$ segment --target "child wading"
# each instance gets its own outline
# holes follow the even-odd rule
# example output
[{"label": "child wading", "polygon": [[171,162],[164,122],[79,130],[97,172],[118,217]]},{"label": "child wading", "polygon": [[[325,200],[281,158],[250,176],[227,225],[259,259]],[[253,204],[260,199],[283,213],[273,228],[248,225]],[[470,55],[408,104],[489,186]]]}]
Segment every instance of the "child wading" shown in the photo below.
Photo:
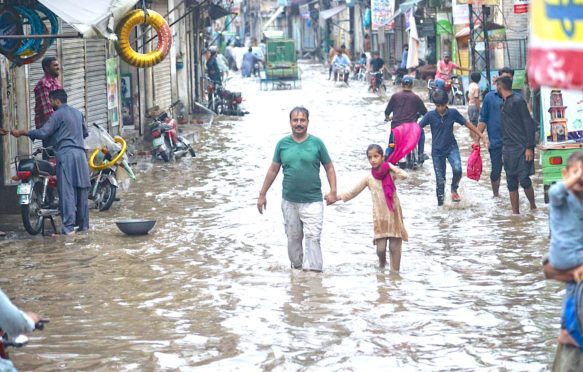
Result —
[{"label": "child wading", "polygon": [[488,147],[488,140],[485,135],[479,132],[476,127],[468,121],[456,110],[447,106],[448,96],[446,92],[442,90],[436,90],[432,96],[436,109],[424,115],[419,124],[422,128],[430,124],[432,136],[432,157],[436,180],[436,191],[438,206],[442,206],[444,202],[446,167],[446,160],[449,162],[452,169],[453,176],[451,184],[451,200],[458,203],[461,199],[458,193],[459,182],[462,176],[462,169],[460,153],[453,131],[454,122],[466,126],[470,131],[474,133],[483,140],[486,148]]},{"label": "child wading", "polygon": [[559,343],[575,345],[583,348],[583,335],[579,334],[575,313],[575,282],[580,282],[583,274],[583,151],[572,153],[567,162],[567,166],[563,171],[563,182],[559,182],[551,187],[549,191],[550,230],[551,236],[549,255],[550,263],[555,270],[573,270],[573,282],[568,283],[566,289],[565,304],[563,308],[561,331],[559,338]]},{"label": "child wading", "polygon": [[395,185],[393,181],[392,174],[401,179],[406,178],[408,174],[389,162],[384,162],[384,153],[382,147],[376,144],[372,144],[367,149],[367,157],[373,169],[350,191],[339,195],[339,199],[346,202],[354,198],[368,186],[371,193],[373,208],[374,238],[373,243],[376,247],[380,267],[384,268],[386,264],[386,257],[387,241],[389,242],[390,260],[391,270],[400,271],[401,250],[402,240],[408,241],[408,235],[403,222],[402,212]]}]

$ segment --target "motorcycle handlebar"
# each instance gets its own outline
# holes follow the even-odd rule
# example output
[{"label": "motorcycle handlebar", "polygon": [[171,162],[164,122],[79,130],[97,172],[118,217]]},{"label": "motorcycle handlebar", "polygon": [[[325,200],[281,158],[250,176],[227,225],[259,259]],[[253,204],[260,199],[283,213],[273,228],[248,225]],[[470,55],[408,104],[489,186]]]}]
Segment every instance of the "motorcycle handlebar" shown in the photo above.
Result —
[{"label": "motorcycle handlebar", "polygon": [[[29,340],[26,335],[19,335],[12,340],[8,340],[5,335],[1,339],[2,345],[5,347],[13,347],[17,348],[22,347],[27,345]],[[51,321],[47,319],[40,319],[35,325],[34,330],[43,330],[45,325]]]}]

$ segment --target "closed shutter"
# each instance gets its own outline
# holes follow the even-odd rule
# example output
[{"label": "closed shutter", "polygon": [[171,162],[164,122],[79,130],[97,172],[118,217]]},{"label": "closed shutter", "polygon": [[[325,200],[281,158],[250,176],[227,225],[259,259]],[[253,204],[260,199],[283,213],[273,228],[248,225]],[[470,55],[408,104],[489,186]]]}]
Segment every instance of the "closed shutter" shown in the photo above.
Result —
[{"label": "closed shutter", "polygon": [[[161,110],[167,110],[171,104],[172,95],[171,80],[171,59],[169,54],[163,61],[153,67],[153,87],[154,105],[158,105]],[[163,17],[167,15],[168,11],[167,1],[163,3],[155,3],[153,6],[153,10],[161,14]],[[151,42],[154,48],[157,44],[157,38]]]},{"label": "closed shutter", "polygon": [[98,124],[107,129],[108,114],[107,109],[107,93],[106,70],[106,44],[105,40],[85,40],[86,54],[86,87],[87,103],[86,122],[89,126],[94,123]]},{"label": "closed shutter", "polygon": [[[61,70],[63,86],[68,96],[68,104],[85,114],[86,112],[85,98],[86,86],[85,77],[86,73],[85,68],[85,40],[80,39],[61,39]],[[64,34],[77,33],[71,26],[63,23],[62,29]]]}]

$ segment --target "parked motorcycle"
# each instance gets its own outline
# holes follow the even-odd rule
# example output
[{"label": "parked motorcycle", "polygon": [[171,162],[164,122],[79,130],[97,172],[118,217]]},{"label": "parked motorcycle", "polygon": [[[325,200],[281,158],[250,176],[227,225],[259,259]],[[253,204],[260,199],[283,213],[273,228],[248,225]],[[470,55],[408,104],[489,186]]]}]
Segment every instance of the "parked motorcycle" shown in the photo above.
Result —
[{"label": "parked motorcycle", "polygon": [[[177,125],[176,120],[171,117],[167,112],[162,111],[149,126],[151,135],[153,139],[152,144],[152,157],[168,162],[173,159],[182,157],[189,153],[193,157],[197,156],[190,142],[185,138],[177,134]],[[180,102],[178,101],[169,106],[169,112]]]},{"label": "parked motorcycle", "polygon": [[384,83],[383,72],[381,71],[377,71],[379,72],[370,73],[369,76],[369,86],[368,91],[371,92],[376,93],[380,96],[384,95],[386,92],[386,86]]},{"label": "parked motorcycle", "polygon": [[[17,187],[17,194],[24,226],[27,232],[32,235],[36,235],[42,231],[44,235],[44,225],[45,219],[49,219],[55,232],[56,228],[52,217],[59,215],[58,204],[57,182],[56,169],[56,158],[50,155],[52,148],[39,148],[30,156],[18,156],[15,158],[16,168],[16,179],[20,181]],[[37,156],[44,153],[48,156],[48,160],[37,159]]]},{"label": "parked motorcycle", "polygon": [[[29,341],[28,337],[25,335],[18,335],[14,337],[10,337],[0,329],[0,359],[9,360],[9,354],[6,349],[9,347],[13,347],[18,348],[23,347],[27,345]],[[49,320],[40,319],[35,325],[35,330],[43,330],[45,325],[45,324],[49,323]]]},{"label": "parked motorcycle", "polygon": [[208,108],[219,115],[239,116],[243,116],[245,113],[240,106],[243,100],[242,96],[240,92],[232,92],[224,88],[224,85],[209,78],[207,78],[208,82],[207,88],[208,98]]},{"label": "parked motorcycle", "polygon": [[129,160],[126,151],[127,145],[124,139],[118,136],[113,139],[104,128],[94,123],[90,130],[90,134],[86,141],[86,146],[90,149],[94,149],[89,157],[89,166],[91,170],[91,188],[89,194],[89,199],[93,200],[95,208],[101,211],[108,210],[116,199],[118,184],[118,169],[124,169],[127,174],[132,180],[136,178],[129,164]]},{"label": "parked motorcycle", "polygon": [[[466,100],[463,91],[463,85],[461,79],[456,74],[449,79],[445,81],[443,89],[448,95],[448,100],[449,104],[458,105],[465,105]],[[435,79],[429,79],[427,84],[428,89],[429,101],[433,103],[433,99],[432,95],[435,90],[438,89],[435,84]]]}]

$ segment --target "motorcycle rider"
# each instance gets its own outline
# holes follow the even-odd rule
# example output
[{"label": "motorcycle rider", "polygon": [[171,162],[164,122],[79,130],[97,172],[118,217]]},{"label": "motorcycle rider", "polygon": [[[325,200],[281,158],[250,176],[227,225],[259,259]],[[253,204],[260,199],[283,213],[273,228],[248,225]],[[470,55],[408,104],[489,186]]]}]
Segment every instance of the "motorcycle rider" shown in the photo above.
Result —
[{"label": "motorcycle rider", "polygon": [[[413,128],[409,125],[416,125],[418,128],[417,119],[427,113],[427,109],[421,98],[412,90],[413,80],[411,77],[404,77],[401,82],[402,86],[402,91],[393,94],[390,99],[385,110],[385,117],[388,118],[392,115],[391,128],[391,136],[389,141],[389,145],[386,151],[387,159],[393,151],[397,150],[399,143],[395,143],[395,147],[391,148],[394,138],[393,133],[398,130],[404,130],[410,133]],[[416,141],[419,155],[419,162],[422,164],[424,160],[424,149],[425,135],[419,128],[419,137]],[[405,151],[404,156],[411,150]],[[397,128],[403,125],[403,128],[397,129]],[[414,132],[417,132],[417,128],[415,128]]]},{"label": "motorcycle rider", "polygon": [[[372,57],[373,57],[370,62],[370,68],[372,72],[373,73],[382,72],[385,68],[385,64],[384,60],[380,57],[380,53],[378,51],[374,51],[373,53],[372,51]],[[382,74],[375,74],[375,79],[374,88],[376,89],[379,87],[382,80]]]},{"label": "motorcycle rider", "polygon": [[443,54],[443,60],[438,61],[435,76],[435,84],[436,88],[440,89],[444,89],[445,82],[451,79],[452,73],[455,68],[462,71],[471,71],[468,69],[460,66],[451,61],[450,53],[446,51]]},{"label": "motorcycle rider", "polygon": [[345,54],[343,49],[341,48],[333,59],[332,63],[334,75],[334,80],[337,81],[338,75],[340,69],[344,69],[344,82],[348,85],[349,70],[351,63],[349,57]]}]

